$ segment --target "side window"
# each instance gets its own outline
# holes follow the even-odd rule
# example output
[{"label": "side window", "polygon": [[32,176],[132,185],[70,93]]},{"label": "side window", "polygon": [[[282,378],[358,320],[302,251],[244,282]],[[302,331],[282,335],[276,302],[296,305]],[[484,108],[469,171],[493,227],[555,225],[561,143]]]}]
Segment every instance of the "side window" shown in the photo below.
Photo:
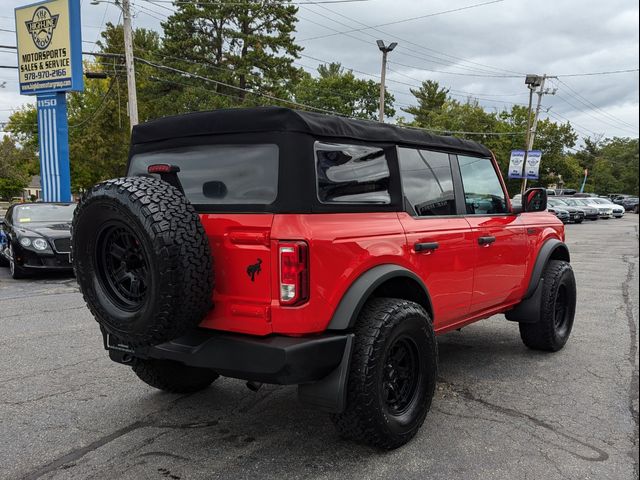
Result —
[{"label": "side window", "polygon": [[421,216],[452,215],[456,214],[456,209],[454,191],[449,155],[445,153],[405,148],[398,148],[398,154],[403,190],[406,200],[411,206],[416,215]]},{"label": "side window", "polygon": [[478,215],[507,213],[507,204],[504,192],[491,160],[487,158],[458,155],[458,159],[465,195],[465,201],[467,214],[474,214]]},{"label": "side window", "polygon": [[361,203],[390,204],[390,175],[388,163],[383,149],[376,147],[353,145],[335,144],[316,142],[315,147],[318,199],[323,203]]}]

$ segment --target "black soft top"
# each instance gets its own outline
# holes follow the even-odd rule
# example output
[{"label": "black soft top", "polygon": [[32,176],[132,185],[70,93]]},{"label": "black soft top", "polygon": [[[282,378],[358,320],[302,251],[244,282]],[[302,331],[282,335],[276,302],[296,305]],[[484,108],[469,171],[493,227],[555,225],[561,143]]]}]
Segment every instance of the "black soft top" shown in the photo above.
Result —
[{"label": "black soft top", "polygon": [[244,133],[273,132],[294,132],[306,134],[316,137],[337,138],[415,146],[438,150],[471,154],[475,156],[490,156],[491,152],[484,146],[475,142],[448,136],[435,135],[419,129],[405,128],[373,121],[359,120],[280,107],[257,107],[247,108],[222,109],[167,117],[135,126],[132,135],[132,144],[137,145],[180,138],[209,135]]}]

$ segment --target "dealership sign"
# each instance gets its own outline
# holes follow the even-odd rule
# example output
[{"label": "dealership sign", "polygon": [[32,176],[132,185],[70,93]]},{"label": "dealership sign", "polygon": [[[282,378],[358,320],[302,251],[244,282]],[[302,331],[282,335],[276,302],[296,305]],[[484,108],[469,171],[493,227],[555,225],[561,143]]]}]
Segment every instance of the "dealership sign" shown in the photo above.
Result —
[{"label": "dealership sign", "polygon": [[43,197],[45,201],[67,202],[71,200],[66,93],[66,91],[83,91],[83,79],[81,41],[80,0],[48,0],[16,8],[15,13],[20,94],[35,95],[38,115],[38,128],[40,169]]},{"label": "dealership sign", "polygon": [[539,150],[532,150],[527,153],[525,165],[525,150],[513,150],[511,153],[510,162],[508,172],[508,178],[513,179],[523,178],[532,179],[538,179],[539,175],[539,170],[542,156],[542,152]]},{"label": "dealership sign", "polygon": [[39,3],[16,8],[15,11],[20,93],[30,95],[45,92],[76,90],[83,90],[79,2],[75,0],[50,0]]}]

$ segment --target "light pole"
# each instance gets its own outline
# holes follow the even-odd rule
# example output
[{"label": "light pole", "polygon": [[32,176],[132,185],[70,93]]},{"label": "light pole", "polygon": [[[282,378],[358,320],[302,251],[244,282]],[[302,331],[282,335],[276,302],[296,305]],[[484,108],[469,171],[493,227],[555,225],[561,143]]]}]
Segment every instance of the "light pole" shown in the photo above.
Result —
[{"label": "light pole", "polygon": [[[132,29],[130,7],[130,0],[115,0],[114,4],[121,9],[123,16],[123,26],[125,57],[125,62],[127,77],[128,103],[128,110],[131,130],[138,122],[137,95],[136,87],[132,34]],[[92,0],[91,5],[97,5],[100,3],[113,3],[103,0]]]},{"label": "light pole", "polygon": [[387,58],[387,54],[392,51],[397,46],[397,42],[392,42],[389,46],[385,46],[384,40],[377,40],[377,44],[379,49],[382,53],[382,61],[381,78],[380,89],[379,112],[379,122],[384,122],[385,89],[386,70]]},{"label": "light pole", "polygon": [[528,158],[528,152],[532,146],[531,137],[531,124],[532,104],[534,91],[541,85],[543,79],[539,76],[534,74],[528,74],[525,79],[525,83],[529,89],[529,99],[527,115],[527,129],[526,133],[524,157],[521,173],[522,179],[521,190],[521,194],[524,194],[524,190],[526,186],[525,171],[526,173],[526,166]]}]

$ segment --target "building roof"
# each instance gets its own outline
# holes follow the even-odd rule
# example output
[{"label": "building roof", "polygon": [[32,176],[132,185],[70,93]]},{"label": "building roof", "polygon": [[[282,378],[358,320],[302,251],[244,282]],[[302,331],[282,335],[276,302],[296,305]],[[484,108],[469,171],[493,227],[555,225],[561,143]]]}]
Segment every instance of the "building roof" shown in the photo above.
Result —
[{"label": "building roof", "polygon": [[27,187],[29,189],[40,189],[41,187],[41,178],[39,175],[35,175],[33,176],[32,176],[30,181]]},{"label": "building roof", "polygon": [[132,144],[137,145],[171,139],[207,135],[242,133],[275,132],[297,132],[319,137],[340,138],[363,141],[391,143],[447,151],[466,153],[473,155],[490,156],[491,152],[485,147],[478,143],[449,136],[435,135],[419,129],[401,127],[372,121],[351,119],[343,117],[296,110],[280,107],[257,107],[251,108],[220,109],[212,111],[198,112],[163,118],[135,126],[132,135]]}]

